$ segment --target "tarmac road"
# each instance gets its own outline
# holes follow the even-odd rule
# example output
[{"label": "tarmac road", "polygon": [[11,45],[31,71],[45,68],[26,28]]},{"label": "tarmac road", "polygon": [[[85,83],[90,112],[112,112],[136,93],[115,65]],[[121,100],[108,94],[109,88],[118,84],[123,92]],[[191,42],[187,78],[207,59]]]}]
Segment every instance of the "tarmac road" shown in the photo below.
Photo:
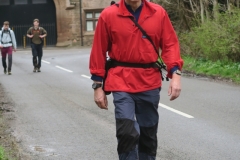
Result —
[{"label": "tarmac road", "polygon": [[[28,155],[30,160],[117,160],[115,130],[114,109],[112,95],[108,96],[109,104],[109,111],[98,109],[93,100],[93,93],[88,66],[90,49],[85,49],[49,49],[44,51],[41,73],[32,73],[33,70],[30,50],[24,50],[14,53],[13,58],[13,62],[12,75],[10,76],[0,73],[0,82],[3,86],[8,96],[10,97],[14,104],[15,117],[12,123],[12,133],[18,141],[24,153]],[[182,92],[180,97],[176,101],[170,102],[167,93],[169,82],[163,82],[159,107],[159,112],[160,116],[158,134],[158,149],[157,160],[240,160],[240,87],[199,78],[194,78],[182,77]]]}]

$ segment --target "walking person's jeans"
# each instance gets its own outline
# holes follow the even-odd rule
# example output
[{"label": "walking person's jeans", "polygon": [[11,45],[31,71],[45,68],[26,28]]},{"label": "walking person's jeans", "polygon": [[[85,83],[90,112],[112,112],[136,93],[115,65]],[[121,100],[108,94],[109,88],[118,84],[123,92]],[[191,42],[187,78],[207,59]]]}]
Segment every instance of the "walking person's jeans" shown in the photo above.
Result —
[{"label": "walking person's jeans", "polygon": [[32,43],[31,45],[33,58],[33,66],[39,68],[41,68],[41,60],[43,55],[43,51],[42,47],[43,49],[43,44],[36,44]]},{"label": "walking person's jeans", "polygon": [[156,89],[152,90],[138,93],[114,92],[113,93],[115,109],[116,127],[118,144],[118,148],[117,148],[120,160],[156,160],[157,144],[157,133],[159,116],[158,113],[158,106],[160,98],[159,91],[160,93],[160,89]]},{"label": "walking person's jeans", "polygon": [[[1,49],[2,61],[3,68],[5,69],[9,68],[8,69],[8,71],[11,71],[12,63],[12,47],[5,47]],[[7,56],[8,54],[8,67],[7,66],[6,60]]]}]

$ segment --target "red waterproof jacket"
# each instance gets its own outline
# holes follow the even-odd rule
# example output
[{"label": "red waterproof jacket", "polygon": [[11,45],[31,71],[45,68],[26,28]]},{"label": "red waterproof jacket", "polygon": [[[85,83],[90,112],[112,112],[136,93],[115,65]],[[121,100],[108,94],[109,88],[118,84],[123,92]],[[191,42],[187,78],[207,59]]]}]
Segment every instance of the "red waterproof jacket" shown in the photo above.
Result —
[{"label": "red waterproof jacket", "polygon": [[[113,5],[103,10],[97,24],[91,54],[89,67],[90,69],[90,73],[99,76],[104,77],[105,72],[106,52],[108,52],[110,58],[120,62],[139,63],[149,63],[156,62],[158,58],[153,46],[147,39],[143,37],[142,33],[134,24],[129,17],[132,15],[125,6],[124,0],[120,0],[119,7]],[[162,51],[161,56],[168,69],[168,77],[171,78],[170,70],[176,65],[181,70],[184,61],[181,59],[178,39],[166,12],[162,7],[156,4],[143,0],[144,5],[143,6],[138,22],[151,38],[154,42],[157,48],[161,48]],[[146,69],[142,68],[136,68],[122,67],[118,66],[109,70],[105,85],[105,91],[121,91],[133,93],[155,89],[161,87],[161,76],[159,70],[155,68],[150,68]]]}]

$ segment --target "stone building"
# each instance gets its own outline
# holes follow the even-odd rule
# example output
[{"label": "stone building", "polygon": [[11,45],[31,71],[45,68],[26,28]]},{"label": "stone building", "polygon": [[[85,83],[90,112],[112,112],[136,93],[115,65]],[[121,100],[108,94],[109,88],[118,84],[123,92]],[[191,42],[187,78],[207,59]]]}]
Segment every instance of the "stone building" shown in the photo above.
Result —
[{"label": "stone building", "polygon": [[[92,41],[96,24],[97,24],[97,20],[101,12],[105,7],[109,6],[111,1],[109,0],[53,0],[55,4],[56,8],[57,28],[57,36],[58,34],[57,42],[57,46],[79,45],[86,46],[90,46],[92,43]],[[81,1],[81,6],[80,4]],[[80,12],[81,9],[81,14]]]},{"label": "stone building", "polygon": [[59,46],[72,46],[76,45],[85,46],[91,46],[95,28],[98,18],[102,10],[106,7],[110,5],[111,0],[0,0],[0,24],[6,20],[10,21],[10,27],[12,27],[18,39],[18,44],[21,46],[24,42],[23,38],[26,34],[26,30],[32,25],[32,20],[36,18],[40,18],[40,23],[48,32],[47,40],[47,44]]}]

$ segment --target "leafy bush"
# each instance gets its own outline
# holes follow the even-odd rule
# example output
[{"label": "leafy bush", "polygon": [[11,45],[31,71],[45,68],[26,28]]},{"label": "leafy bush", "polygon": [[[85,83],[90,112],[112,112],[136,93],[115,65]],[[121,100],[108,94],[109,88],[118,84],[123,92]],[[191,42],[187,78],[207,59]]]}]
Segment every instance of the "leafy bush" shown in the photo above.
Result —
[{"label": "leafy bush", "polygon": [[189,32],[180,33],[179,38],[181,45],[182,54],[187,55],[194,56],[192,57],[199,58],[214,61],[214,62],[220,60],[224,62],[232,61],[233,62],[240,62],[240,10],[235,10],[231,13],[226,13],[219,15],[219,20],[212,20],[208,22],[203,23],[200,27],[195,27]]}]

